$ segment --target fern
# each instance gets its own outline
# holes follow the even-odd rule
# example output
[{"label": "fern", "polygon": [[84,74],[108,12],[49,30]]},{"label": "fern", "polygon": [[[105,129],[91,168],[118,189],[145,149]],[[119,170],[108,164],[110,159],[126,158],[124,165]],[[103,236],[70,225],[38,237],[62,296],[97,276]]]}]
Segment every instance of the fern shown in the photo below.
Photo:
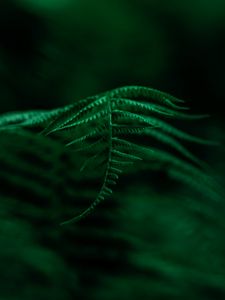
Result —
[{"label": "fern", "polygon": [[[195,157],[180,141],[192,142],[207,145],[212,145],[216,143],[193,136],[170,125],[166,119],[183,119],[194,120],[208,117],[208,115],[191,115],[183,111],[188,109],[183,105],[183,101],[163,92],[151,88],[135,86],[129,86],[116,89],[82,100],[70,105],[50,111],[36,111],[21,113],[5,114],[0,119],[0,130],[13,130],[19,127],[28,128],[41,128],[39,134],[49,136],[55,135],[62,139],[68,150],[85,152],[89,156],[81,167],[81,171],[90,166],[104,168],[103,182],[96,198],[88,208],[78,215],[62,224],[67,224],[81,219],[93,211],[96,206],[112,194],[113,188],[122,172],[133,163],[143,160],[157,163],[167,171],[169,175],[189,184],[202,192],[208,189],[213,196],[215,195],[213,179],[204,174],[207,168],[203,162]],[[175,154],[152,147],[150,138],[152,138],[176,151],[182,158],[178,158]],[[149,143],[145,145],[140,145],[129,140],[131,136],[149,138]],[[143,101],[138,100],[142,97]]]}]

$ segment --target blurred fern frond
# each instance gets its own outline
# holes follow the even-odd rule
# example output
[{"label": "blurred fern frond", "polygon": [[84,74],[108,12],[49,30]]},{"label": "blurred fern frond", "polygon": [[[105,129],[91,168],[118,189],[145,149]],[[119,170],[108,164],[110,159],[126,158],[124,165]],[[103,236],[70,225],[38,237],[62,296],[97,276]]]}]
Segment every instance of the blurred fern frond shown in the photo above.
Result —
[{"label": "blurred fern frond", "polygon": [[[205,172],[205,164],[196,157],[183,145],[181,141],[197,143],[204,145],[214,145],[215,143],[191,135],[169,124],[168,119],[183,119],[194,120],[204,118],[208,115],[193,115],[183,112],[188,109],[183,105],[183,101],[163,92],[150,88],[138,86],[127,86],[102,93],[98,95],[81,100],[71,105],[49,111],[34,111],[30,112],[5,114],[0,119],[0,130],[15,130],[19,128],[30,129],[38,128],[40,134],[50,138],[55,137],[61,140],[70,151],[86,153],[86,159],[80,169],[82,171],[88,168],[101,168],[104,172],[101,188],[96,198],[90,206],[80,214],[62,224],[68,223],[79,220],[91,212],[101,202],[113,192],[112,186],[116,184],[121,173],[136,162],[141,161],[149,162],[149,169],[152,163],[156,163],[173,177],[189,184],[203,192],[216,196],[213,180]],[[159,147],[153,146],[157,140]]]}]

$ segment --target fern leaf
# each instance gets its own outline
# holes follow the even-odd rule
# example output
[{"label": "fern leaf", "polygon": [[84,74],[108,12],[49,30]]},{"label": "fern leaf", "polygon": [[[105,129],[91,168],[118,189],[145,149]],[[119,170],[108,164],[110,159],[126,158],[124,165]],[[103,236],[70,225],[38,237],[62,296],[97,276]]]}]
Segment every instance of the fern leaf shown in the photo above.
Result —
[{"label": "fern leaf", "polygon": [[88,139],[97,138],[103,137],[106,133],[106,129],[104,125],[104,124],[95,128],[95,129],[88,133],[83,135],[80,137],[73,140],[69,142],[64,146],[69,147],[78,147],[80,145],[82,146]]},{"label": "fern leaf", "polygon": [[102,152],[102,147],[104,150],[104,142],[103,142],[105,138],[104,139],[104,135],[101,139],[99,139],[96,141],[92,143],[87,143],[86,145],[82,145],[81,147],[73,149],[73,152],[86,151],[91,150],[93,153],[93,150],[97,151],[101,150]]},{"label": "fern leaf", "polygon": [[114,127],[114,135],[118,136],[131,135],[129,134],[143,136],[145,135],[150,136],[178,151],[181,154],[195,163],[202,167],[204,166],[205,168],[205,164],[199,159],[195,156],[177,140],[174,138],[160,131],[153,128],[144,127],[140,128],[135,128],[133,129],[129,127],[125,127],[121,128],[118,124],[117,127]]},{"label": "fern leaf", "polygon": [[44,111],[39,110],[35,111],[29,111],[21,113],[21,112],[6,113],[5,115],[1,116],[0,121],[0,130],[2,127],[9,126],[15,126],[13,127],[19,126],[19,127],[23,126],[27,126],[38,125],[48,121],[53,116],[57,114],[58,113],[54,111],[48,112],[50,111]]},{"label": "fern leaf", "polygon": [[67,126],[71,125],[75,125],[79,122],[74,122],[77,120],[81,121],[83,116],[85,116],[85,114],[89,113],[94,109],[98,109],[98,107],[102,105],[107,103],[108,101],[109,100],[105,97],[100,97],[102,98],[98,98],[93,102],[92,102],[78,111],[75,115],[68,120],[64,122],[65,123],[57,128],[65,128]]},{"label": "fern leaf", "polygon": [[84,99],[77,102],[75,104],[69,105],[63,108],[60,108],[56,118],[53,118],[51,121],[42,132],[43,135],[48,135],[64,125],[65,123],[69,122],[70,119],[74,117],[74,114],[91,102],[95,97],[90,97],[85,99]]},{"label": "fern leaf", "polygon": [[206,140],[193,136],[182,131],[174,127],[163,121],[153,117],[144,116],[132,113],[119,110],[115,110],[114,113],[114,118],[121,122],[127,121],[140,122],[144,124],[146,124],[157,127],[161,130],[163,130],[169,134],[173,135],[181,139],[201,144],[208,145],[218,145],[218,143],[213,141]]},{"label": "fern leaf", "polygon": [[135,97],[133,98],[142,97],[148,98],[150,99],[166,105],[175,109],[189,109],[186,107],[182,107],[176,104],[177,103],[184,103],[184,101],[174,97],[166,93],[160,91],[156,89],[148,88],[150,87],[134,86],[128,86],[119,88],[106,92],[107,93],[105,94],[111,97],[130,98]]},{"label": "fern leaf", "polygon": [[[189,109],[183,105],[184,101],[155,89],[139,86],[126,86],[102,93],[79,101],[74,104],[48,111],[34,111],[6,114],[0,117],[0,129],[2,134],[7,130],[22,128],[21,134],[25,134],[26,130],[37,127],[43,129],[39,134],[47,135],[50,140],[53,134],[67,147],[68,151],[86,153],[87,158],[81,166],[80,172],[89,167],[103,167],[104,174],[101,187],[96,198],[89,207],[80,214],[61,224],[68,224],[79,220],[89,214],[100,203],[112,194],[113,190],[111,186],[115,186],[125,168],[144,159],[149,163],[149,168],[156,166],[165,170],[169,175],[177,177],[193,186],[198,186],[200,191],[206,184],[211,191],[211,195],[215,194],[213,182],[210,177],[203,173],[208,168],[183,145],[182,141],[192,142],[204,145],[217,145],[217,143],[193,136],[169,124],[168,119],[178,119],[195,120],[209,117],[205,115],[191,115],[182,111]],[[131,135],[150,137],[149,146],[136,144],[128,140]],[[151,137],[163,145],[170,148],[166,151],[151,147]],[[179,158],[169,151],[175,150],[183,157]],[[136,99],[144,99],[142,101]]]},{"label": "fern leaf", "polygon": [[114,149],[113,151],[112,149],[112,153],[115,154],[115,155],[120,157],[124,159],[133,160],[135,161],[142,160],[140,157],[133,155],[124,153],[120,151]]},{"label": "fern leaf", "polygon": [[[157,161],[161,163],[166,164],[168,170],[175,169],[180,170],[187,179],[190,180],[194,178],[199,181],[201,185],[206,184],[211,184],[211,178],[203,173],[201,170],[189,163],[183,160],[178,158],[172,154],[158,149],[138,145],[129,141],[122,139],[114,138],[113,140],[116,142],[115,147],[121,150],[120,151],[136,153],[140,156],[147,161]],[[151,168],[151,165],[148,166]]]},{"label": "fern leaf", "polygon": [[195,120],[203,119],[208,117],[210,116],[206,114],[198,115],[193,115],[185,113],[172,109],[168,108],[164,106],[152,103],[141,102],[132,100],[131,99],[121,98],[112,98],[112,106],[114,110],[119,109],[132,110],[131,112],[145,113],[154,113],[168,117],[180,119]]},{"label": "fern leaf", "polygon": [[107,108],[94,114],[89,117],[86,118],[78,121],[69,125],[66,125],[55,129],[50,132],[50,133],[63,131],[67,131],[75,128],[76,127],[88,124],[91,122],[101,120],[99,121],[103,120],[103,118],[108,116]]}]

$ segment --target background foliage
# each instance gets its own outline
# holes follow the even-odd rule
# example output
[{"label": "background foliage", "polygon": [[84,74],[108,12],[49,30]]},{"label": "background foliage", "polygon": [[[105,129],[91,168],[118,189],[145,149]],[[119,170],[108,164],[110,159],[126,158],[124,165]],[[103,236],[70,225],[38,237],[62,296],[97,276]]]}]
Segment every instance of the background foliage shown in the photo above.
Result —
[{"label": "background foliage", "polygon": [[[0,264],[2,269],[0,284],[0,298],[5,300],[48,299],[72,299],[77,296],[81,299],[197,299],[225,299],[224,278],[224,203],[216,203],[194,195],[192,191],[169,180],[163,172],[154,174],[144,170],[124,175],[112,199],[103,204],[92,217],[70,227],[61,228],[57,225],[68,215],[82,209],[95,195],[98,182],[88,173],[83,181],[76,167],[77,157],[70,157],[56,140],[53,144],[45,139],[28,136],[1,134],[0,154],[1,204]],[[224,177],[224,114],[222,106],[224,100],[225,62],[224,54],[225,46],[225,4],[223,0],[205,1],[171,1],[162,3],[153,0],[129,1],[53,0],[49,1],[19,0],[1,0],[0,5],[0,112],[44,108],[52,108],[74,102],[78,99],[120,86],[134,84],[151,86],[187,100],[193,112],[210,113],[212,119],[195,123],[178,124],[193,133],[212,139],[219,139],[222,145],[218,148],[208,148],[196,147],[192,149],[199,157],[208,161],[222,185]]]}]

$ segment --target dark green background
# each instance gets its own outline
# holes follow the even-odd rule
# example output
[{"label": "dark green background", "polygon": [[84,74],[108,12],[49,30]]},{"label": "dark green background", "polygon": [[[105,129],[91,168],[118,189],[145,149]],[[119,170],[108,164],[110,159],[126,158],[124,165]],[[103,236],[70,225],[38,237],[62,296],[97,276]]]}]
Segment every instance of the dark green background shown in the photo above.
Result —
[{"label": "dark green background", "polygon": [[[150,174],[145,170],[137,174],[125,174],[113,197],[109,200],[90,218],[68,228],[60,228],[57,224],[65,218],[62,203],[48,203],[49,196],[47,186],[57,200],[64,201],[73,210],[77,210],[73,201],[80,207],[84,206],[78,195],[93,199],[95,185],[92,181],[80,182],[81,178],[76,177],[76,159],[61,153],[60,146],[40,138],[28,137],[28,139],[1,136],[1,174],[0,269],[0,300],[53,299],[59,300],[82,299],[225,299],[225,276],[224,203],[216,203],[195,195],[186,187],[182,187],[171,181],[162,173]],[[190,123],[177,124],[191,133],[222,142],[218,148],[190,147],[199,157],[207,160],[222,186],[224,181],[224,134],[225,126],[223,105],[224,101],[225,69],[225,0],[192,0],[188,1],[120,0],[97,1],[85,0],[16,0],[0,0],[0,112],[54,108],[109,89],[127,85],[144,85],[159,89],[186,100],[193,113],[210,113],[211,119]],[[20,157],[39,174],[41,179],[35,179],[40,186],[32,186],[26,194],[20,187],[24,172],[17,160],[11,162],[8,153]],[[73,175],[78,181],[75,186],[76,194],[71,195],[70,179]],[[8,173],[15,175],[13,187],[7,180]],[[49,155],[45,159],[46,148]]]}]

